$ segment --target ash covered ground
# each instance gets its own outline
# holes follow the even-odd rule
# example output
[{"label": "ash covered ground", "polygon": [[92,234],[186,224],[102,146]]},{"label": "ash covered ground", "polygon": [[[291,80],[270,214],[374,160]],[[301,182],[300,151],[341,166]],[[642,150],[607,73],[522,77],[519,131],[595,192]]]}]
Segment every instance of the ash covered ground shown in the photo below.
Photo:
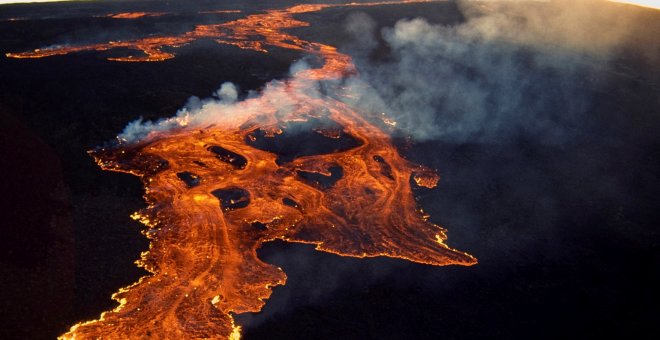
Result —
[{"label": "ash covered ground", "polygon": [[[653,338],[657,337],[660,199],[660,11],[600,3],[592,18],[572,27],[584,8],[561,2],[553,4],[513,4],[494,12],[462,4],[438,3],[330,9],[298,16],[312,25],[292,31],[307,40],[328,43],[353,56],[362,80],[370,86],[358,104],[365,108],[386,110],[400,123],[394,133],[403,156],[438,170],[442,178],[437,188],[416,191],[419,202],[434,222],[448,228],[448,245],[474,254],[480,262],[474,267],[433,267],[389,259],[353,259],[317,252],[310,246],[272,242],[259,251],[262,260],[282,267],[289,277],[285,286],[277,287],[261,313],[236,316],[246,339],[291,339],[584,338],[615,336]],[[146,274],[132,263],[148,245],[130,214],[144,206],[141,185],[136,177],[102,171],[85,152],[113,139],[131,120],[170,117],[193,96],[208,98],[227,80],[238,85],[242,97],[273,79],[287,78],[290,66],[306,56],[279,48],[265,54],[203,40],[175,49],[176,58],[155,63],[118,63],[105,58],[127,54],[127,50],[94,51],[30,60],[0,58],[0,140],[2,204],[0,337],[4,339],[47,339],[62,334],[74,323],[95,318],[115,305],[109,295]],[[26,51],[53,45],[91,43],[189,31],[196,24],[229,21],[262,9],[288,6],[291,2],[273,1],[258,6],[228,2],[195,2],[123,1],[0,6],[0,49],[3,53]],[[119,20],[100,16],[137,11],[171,13],[163,16]],[[198,13],[217,9],[240,9],[241,13]]]}]

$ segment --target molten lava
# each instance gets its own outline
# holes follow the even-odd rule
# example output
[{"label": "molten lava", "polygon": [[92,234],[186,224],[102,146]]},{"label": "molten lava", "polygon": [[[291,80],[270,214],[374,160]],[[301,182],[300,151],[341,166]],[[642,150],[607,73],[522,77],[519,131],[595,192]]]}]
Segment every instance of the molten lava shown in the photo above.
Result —
[{"label": "molten lava", "polygon": [[147,17],[153,17],[162,16],[166,14],[167,13],[157,12],[126,12],[124,13],[110,14],[107,16],[116,19],[133,19]]},{"label": "molten lava", "polygon": [[[156,36],[140,39],[124,41],[112,41],[104,43],[76,46],[60,45],[18,53],[5,53],[8,58],[39,58],[85,51],[102,51],[118,48],[124,48],[142,52],[141,54],[118,58],[108,58],[108,60],[130,62],[161,61],[174,58],[174,54],[162,51],[163,47],[180,47],[200,39],[212,39],[219,43],[235,45],[241,48],[267,52],[265,45],[274,46],[316,53],[322,45],[303,41],[281,30],[309,26],[307,22],[300,21],[293,18],[294,14],[318,11],[325,8],[345,6],[372,6],[399,3],[428,2],[430,0],[403,0],[405,1],[338,4],[327,4],[299,5],[284,9],[269,10],[261,14],[250,15],[245,18],[221,24],[199,25],[193,30],[178,36]],[[147,13],[138,12],[136,18]],[[124,13],[126,19],[133,13]],[[229,13],[224,10],[216,12]],[[326,48],[335,49],[327,45]]]},{"label": "molten lava", "polygon": [[[95,320],[73,326],[63,339],[159,339],[238,338],[240,332],[230,313],[258,312],[271,293],[271,287],[284,284],[287,277],[281,269],[260,261],[256,252],[264,242],[276,240],[314,244],[316,249],[344,256],[363,257],[387,256],[432,265],[471,265],[477,262],[472,256],[445,246],[445,230],[429,222],[417,205],[412,190],[413,185],[433,188],[439,179],[433,171],[403,159],[387,134],[359,112],[340,100],[345,90],[337,89],[336,96],[311,95],[308,90],[319,81],[335,80],[356,72],[350,57],[327,45],[303,40],[283,30],[309,24],[292,18],[294,14],[315,11],[336,5],[300,5],[281,10],[271,10],[219,25],[203,25],[188,33],[174,37],[153,37],[131,41],[75,47],[65,47],[9,55],[13,57],[37,57],[89,50],[102,50],[120,46],[143,51],[147,56],[114,60],[129,61],[155,61],[174,57],[160,49],[164,46],[179,46],[201,38],[212,38],[221,43],[264,52],[272,46],[303,51],[316,56],[324,63],[320,68],[299,71],[289,80],[271,83],[260,96],[229,105],[219,105],[212,124],[202,124],[183,116],[172,118],[178,128],[155,130],[138,142],[121,142],[116,147],[92,151],[92,155],[103,169],[130,173],[139,176],[144,184],[148,207],[132,216],[149,226],[144,233],[151,241],[148,252],[143,253],[139,264],[153,274],[113,295],[120,305]],[[293,124],[314,125],[305,138],[289,131]],[[285,138],[300,138],[296,143],[287,142]]]}]

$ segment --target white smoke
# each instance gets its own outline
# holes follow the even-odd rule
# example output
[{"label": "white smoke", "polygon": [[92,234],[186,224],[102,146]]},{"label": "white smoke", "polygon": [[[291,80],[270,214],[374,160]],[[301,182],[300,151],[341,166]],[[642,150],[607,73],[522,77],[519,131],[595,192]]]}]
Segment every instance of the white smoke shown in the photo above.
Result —
[{"label": "white smoke", "polygon": [[[193,130],[203,128],[215,124],[224,126],[228,128],[238,128],[245,120],[247,116],[255,113],[266,114],[271,114],[278,117],[283,117],[294,111],[302,98],[311,97],[318,97],[318,83],[303,77],[296,77],[297,73],[310,68],[303,60],[292,64],[290,72],[290,79],[285,81],[275,80],[268,83],[258,92],[251,91],[243,101],[239,100],[238,87],[230,82],[224,82],[211,98],[201,99],[195,96],[189,98],[183,108],[179,109],[174,117],[167,118],[156,121],[145,121],[141,118],[129,123],[117,137],[120,143],[136,143],[158,135],[158,133],[176,130]],[[294,85],[288,87],[287,83]]]},{"label": "white smoke", "polygon": [[373,44],[363,42],[378,33],[363,15],[348,17],[346,32],[354,38],[346,47],[354,55],[368,57],[356,58],[362,76],[353,80],[353,88],[358,95],[353,104],[372,112],[385,112],[396,120],[400,129],[418,139],[432,139],[450,142],[506,142],[527,135],[545,144],[563,143],[579,132],[591,104],[592,91],[613,58],[622,48],[625,42],[639,28],[633,28],[635,13],[616,11],[619,7],[591,1],[570,2],[556,1],[549,3],[463,2],[458,5],[465,18],[464,22],[453,26],[431,24],[423,18],[399,20],[392,28],[383,28],[380,34],[390,51],[389,61],[374,63],[369,57]]},{"label": "white smoke", "polygon": [[230,82],[226,82],[221,85],[220,89],[214,94],[223,102],[226,103],[233,103],[237,100],[238,96],[238,90],[235,84]]},{"label": "white smoke", "polygon": [[[508,142],[522,136],[530,136],[545,144],[562,143],[579,133],[591,104],[591,91],[613,56],[621,49],[623,42],[635,32],[631,25],[635,14],[614,11],[620,7],[589,1],[572,2],[554,1],[550,2],[460,2],[458,6],[466,20],[454,26],[430,23],[424,19],[404,19],[377,33],[377,22],[364,13],[354,13],[347,18],[345,30],[352,39],[344,47],[355,58],[360,75],[347,80],[352,95],[343,97],[348,103],[368,112],[385,113],[394,119],[401,131],[420,140],[431,139],[449,142]],[[139,120],[130,123],[118,137],[122,142],[136,142],[154,133],[180,128],[197,128],[215,124],[228,124],[238,113],[260,110],[256,105],[264,105],[282,112],[292,109],[303,95],[319,96],[318,88],[323,88],[326,94],[332,95],[335,87],[311,83],[303,87],[308,91],[300,95],[283,90],[284,82],[272,80],[258,93],[252,92],[241,102],[235,84],[224,83],[211,99],[192,98],[174,117],[154,122]],[[389,61],[374,63],[370,56],[379,45],[377,34],[390,50]],[[308,67],[304,62],[292,64],[290,81],[302,81],[294,75]],[[265,101],[250,100],[262,96]]]}]

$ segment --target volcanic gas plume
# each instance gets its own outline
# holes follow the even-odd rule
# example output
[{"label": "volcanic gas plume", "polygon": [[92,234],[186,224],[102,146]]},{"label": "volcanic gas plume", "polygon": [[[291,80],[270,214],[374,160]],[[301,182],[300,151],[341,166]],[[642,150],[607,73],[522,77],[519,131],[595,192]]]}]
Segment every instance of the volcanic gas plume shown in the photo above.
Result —
[{"label": "volcanic gas plume", "polygon": [[[445,230],[429,222],[417,205],[412,192],[412,186],[434,187],[439,179],[433,171],[402,159],[389,137],[367,114],[350,107],[339,99],[352,94],[337,81],[356,72],[350,58],[331,46],[303,40],[282,30],[309,25],[293,18],[293,14],[314,11],[335,5],[300,5],[281,10],[271,10],[219,25],[202,25],[181,36],[147,38],[133,41],[51,49],[8,55],[12,57],[40,57],[86,50],[103,50],[121,46],[143,51],[147,56],[115,59],[121,61],[155,61],[175,57],[161,50],[162,46],[179,46],[200,38],[212,38],[221,43],[264,52],[272,46],[303,51],[319,59],[323,66],[296,71],[290,80],[269,83],[259,96],[239,102],[209,102],[196,112],[183,111],[176,117],[153,124],[135,124],[122,135],[118,145],[89,152],[103,169],[130,173],[140,177],[145,187],[148,207],[132,216],[148,226],[145,235],[152,241],[148,250],[138,263],[153,274],[113,295],[120,305],[95,320],[73,326],[63,339],[119,339],[152,337],[158,339],[237,338],[240,332],[230,313],[258,312],[271,293],[271,287],[284,284],[286,276],[282,270],[259,260],[255,251],[265,242],[278,239],[316,245],[316,249],[344,256],[363,257],[387,256],[432,265],[471,265],[477,262],[472,256],[445,246]],[[334,81],[328,96],[313,90],[320,81]],[[296,126],[309,127],[309,133],[293,132]]]}]

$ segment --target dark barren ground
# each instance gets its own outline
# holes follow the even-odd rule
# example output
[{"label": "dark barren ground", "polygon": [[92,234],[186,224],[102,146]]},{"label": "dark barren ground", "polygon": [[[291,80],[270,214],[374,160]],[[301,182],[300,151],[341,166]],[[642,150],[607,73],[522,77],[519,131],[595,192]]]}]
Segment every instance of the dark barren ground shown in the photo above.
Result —
[{"label": "dark barren ground", "polygon": [[[660,132],[660,63],[641,62],[633,55],[620,57],[605,81],[588,89],[592,97],[589,123],[578,139],[568,145],[548,146],[522,137],[509,144],[416,142],[401,151],[410,159],[437,169],[443,178],[436,189],[418,191],[420,203],[436,222],[448,228],[450,246],[473,253],[481,262],[473,267],[431,267],[390,259],[352,259],[316,252],[309,246],[274,242],[259,251],[264,260],[282,267],[289,277],[287,286],[276,288],[261,314],[238,316],[246,339],[331,339],[634,338],[657,338],[659,313]],[[139,232],[141,225],[128,217],[143,206],[140,182],[133,176],[101,171],[85,152],[114,138],[128,122],[141,116],[147,119],[170,116],[192,96],[207,97],[225,81],[237,83],[244,94],[272,79],[285,77],[290,64],[303,56],[279,49],[267,55],[202,41],[179,49],[175,59],[157,63],[117,63],[104,60],[111,52],[93,52],[31,60],[0,59],[0,331],[0,339],[52,339],[77,322],[93,318],[114,305],[108,296],[145,274],[132,263],[148,245]],[[0,6],[0,20],[12,17],[35,17],[24,21],[0,21],[0,53],[28,50],[57,42],[105,40],[154,32],[179,32],[191,28],[193,15],[117,22],[109,19],[89,18],[92,14],[135,10],[154,11],[173,9],[160,2],[118,2],[114,3],[23,6]],[[383,26],[392,26],[399,18],[423,16],[433,23],[453,24],[463,20],[455,6],[450,3],[362,9]],[[298,30],[305,38],[345,46],[340,27],[351,10],[337,9],[303,16],[313,27]],[[214,2],[196,2],[176,9],[184,11],[213,8]],[[232,20],[237,14],[222,14],[202,20]],[[255,10],[244,4],[224,3],[222,7]],[[387,48],[382,46],[375,57],[387,58]]]}]

